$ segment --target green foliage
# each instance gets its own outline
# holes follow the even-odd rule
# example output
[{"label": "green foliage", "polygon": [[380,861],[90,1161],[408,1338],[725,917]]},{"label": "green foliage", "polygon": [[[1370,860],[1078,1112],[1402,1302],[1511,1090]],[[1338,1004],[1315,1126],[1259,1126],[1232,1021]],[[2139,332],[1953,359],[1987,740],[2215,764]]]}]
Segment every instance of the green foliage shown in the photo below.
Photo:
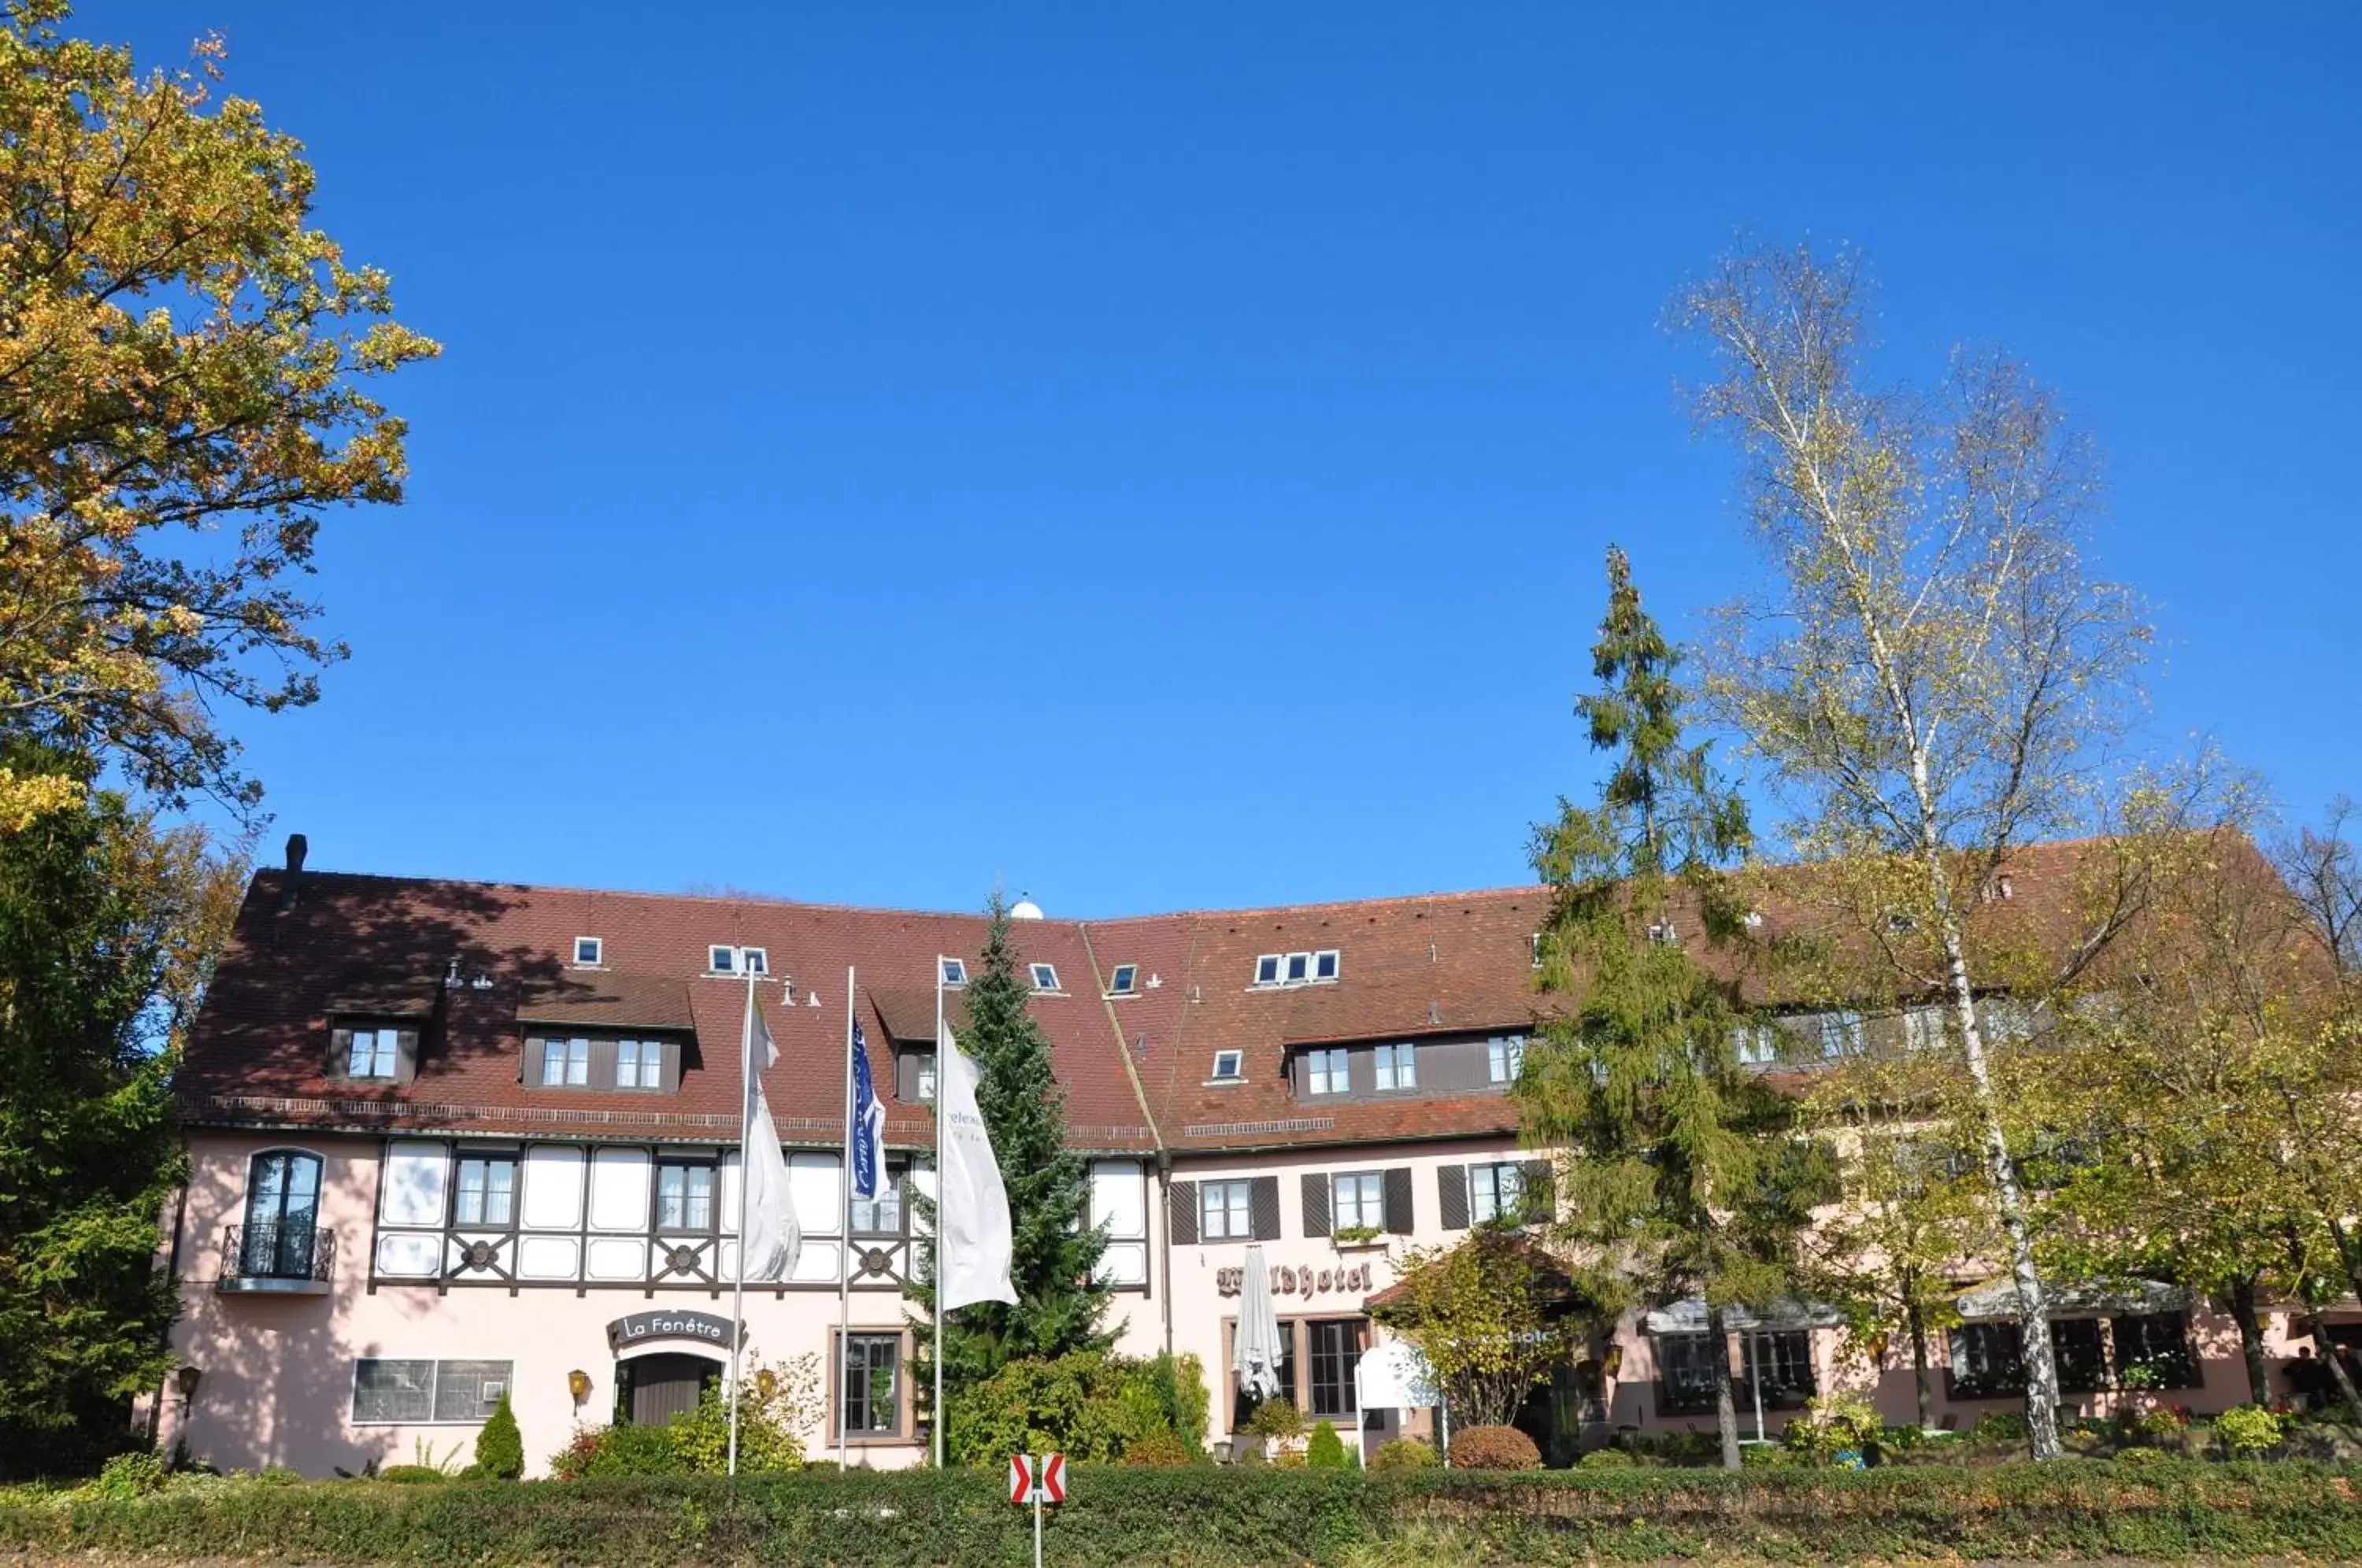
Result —
[{"label": "green foliage", "polygon": [[1533,1470],[1541,1467],[1541,1456],[1532,1439],[1515,1428],[1504,1425],[1479,1425],[1454,1431],[1449,1447],[1451,1465],[1465,1470]]},{"label": "green foliage", "polygon": [[1210,1397],[1201,1359],[1193,1353],[1177,1355],[1161,1352],[1151,1360],[1153,1386],[1167,1420],[1192,1459],[1206,1458],[1206,1441],[1210,1418]]},{"label": "green foliage", "polygon": [[637,1476],[681,1476],[690,1473],[669,1427],[627,1424],[578,1430],[567,1447],[550,1458],[550,1472],[555,1478],[568,1481],[598,1477]]},{"label": "green foliage", "polygon": [[2247,1405],[2228,1410],[2214,1418],[2214,1430],[2228,1452],[2235,1458],[2258,1456],[2279,1444],[2287,1433],[2286,1419],[2265,1407]]},{"label": "green foliage", "polygon": [[1135,1466],[1162,1467],[1184,1466],[1195,1462],[1181,1438],[1168,1431],[1156,1431],[1131,1443],[1122,1454],[1120,1463]]},{"label": "green foliage", "polygon": [[1870,1401],[1851,1395],[1831,1394],[1808,1399],[1804,1415],[1789,1423],[1783,1436],[1783,1447],[1816,1463],[1829,1463],[1841,1451],[1851,1450],[1859,1452],[1882,1441],[1884,1434],[1883,1419]]},{"label": "green foliage", "polygon": [[94,1485],[95,1494],[104,1497],[123,1498],[142,1496],[163,1489],[170,1474],[162,1457],[150,1450],[119,1453],[104,1463]]},{"label": "green foliage", "polygon": [[1618,1448],[1604,1447],[1584,1453],[1578,1463],[1585,1470],[1625,1469],[1637,1467],[1641,1462],[1635,1454]]},{"label": "green foliage", "polygon": [[1565,1297],[1571,1286],[1564,1274],[1530,1241],[1511,1231],[1479,1228],[1452,1246],[1409,1250],[1398,1262],[1391,1303],[1378,1317],[1423,1354],[1454,1411],[1472,1425],[1503,1424],[1572,1353],[1575,1332]]},{"label": "green foliage", "polygon": [[1324,1419],[1315,1424],[1308,1438],[1306,1450],[1306,1463],[1314,1468],[1344,1469],[1352,1467],[1352,1460],[1334,1425]]},{"label": "green foliage", "polygon": [[[1075,1463],[1123,1458],[1133,1446],[1161,1435],[1174,1438],[1188,1457],[1193,1430],[1201,1446],[1207,1418],[1203,1381],[1194,1357],[1137,1361],[1091,1351],[1051,1360],[1016,1360],[966,1393],[952,1431],[949,1456],[953,1463],[987,1468],[999,1467],[1012,1452],[1062,1451]],[[1175,1430],[1176,1409],[1187,1430]]]},{"label": "green foliage", "polygon": [[[728,1473],[729,1410],[720,1390],[707,1390],[695,1408],[661,1427],[628,1424],[579,1430],[567,1447],[550,1458],[551,1474],[560,1481],[597,1477],[715,1475]],[[751,1367],[739,1406],[737,1468],[742,1474],[800,1472],[804,1465],[803,1434],[822,1418],[822,1392],[818,1356],[809,1354],[778,1364]]]},{"label": "green foliage", "polygon": [[382,1468],[376,1478],[381,1483],[395,1485],[416,1485],[443,1483],[454,1479],[450,1473],[439,1467],[417,1464],[399,1464]]},{"label": "green foliage", "polygon": [[1384,1441],[1370,1457],[1369,1469],[1380,1471],[1422,1469],[1440,1466],[1441,1460],[1434,1446],[1424,1440],[1399,1438]]},{"label": "green foliage", "polygon": [[491,1477],[506,1480],[517,1479],[524,1474],[524,1455],[522,1435],[513,1410],[510,1397],[504,1388],[492,1414],[479,1433],[474,1449],[476,1465]]},{"label": "green foliage", "polygon": [[1252,1435],[1269,1440],[1286,1441],[1300,1437],[1305,1431],[1304,1417],[1292,1400],[1283,1397],[1267,1399],[1258,1406],[1247,1424],[1246,1430]]},{"label": "green foliage", "polygon": [[[1086,1466],[1072,1474],[1069,1503],[1047,1515],[1047,1559],[1076,1568],[1173,1562],[1200,1568],[1294,1568],[1305,1562],[1394,1562],[1448,1525],[1461,1562],[1513,1562],[1546,1568],[1599,1562],[1731,1559],[1826,1562],[2175,1558],[2353,1560],[2362,1551],[2362,1471],[2306,1464],[2206,1464],[2158,1456],[2137,1473],[2099,1461],[1969,1469],[1918,1465],[1857,1472],[1803,1467],[1734,1474],[1643,1468],[1507,1473]],[[403,1486],[326,1484],[276,1487],[235,1481],[130,1499],[0,1504],[0,1551],[30,1556],[381,1563],[444,1568],[458,1555],[483,1568],[564,1562],[590,1568],[684,1562],[808,1562],[865,1568],[1030,1561],[1031,1513],[1007,1505],[999,1474],[969,1470],[877,1472],[750,1476]]]},{"label": "green foliage", "polygon": [[[989,903],[987,942],[960,995],[968,1021],[955,1030],[959,1044],[978,1068],[977,1105],[1007,1190],[1012,1223],[1011,1279],[1018,1304],[979,1303],[955,1309],[944,1321],[944,1392],[951,1413],[946,1449],[974,1450],[958,1430],[968,1415],[968,1392],[1014,1362],[1106,1352],[1115,1336],[1102,1326],[1109,1292],[1093,1275],[1106,1246],[1105,1232],[1088,1222],[1088,1161],[1065,1137],[1065,1095],[1053,1075],[1050,1043],[1030,1013],[1032,988],[1006,900],[996,891]],[[911,1320],[920,1349],[913,1374],[923,1404],[933,1399],[934,1350],[932,1319],[934,1272],[932,1200],[918,1196],[913,1207],[929,1223],[906,1294],[921,1309]]]},{"label": "green foliage", "polygon": [[[123,1402],[138,1392],[156,1393],[172,1362],[164,1341],[177,1309],[177,1288],[157,1265],[157,1223],[185,1168],[169,1091],[180,1036],[235,902],[241,871],[218,861],[193,830],[168,834],[110,791],[98,791],[0,835],[0,1474],[72,1473],[129,1440]],[[0,742],[0,764],[91,779],[89,765]]]}]

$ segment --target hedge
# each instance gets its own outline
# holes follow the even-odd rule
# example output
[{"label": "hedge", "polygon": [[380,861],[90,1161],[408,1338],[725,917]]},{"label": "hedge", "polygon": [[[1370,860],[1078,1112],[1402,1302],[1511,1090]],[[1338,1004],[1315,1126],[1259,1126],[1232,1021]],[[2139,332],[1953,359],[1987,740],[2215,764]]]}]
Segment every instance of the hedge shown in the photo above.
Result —
[{"label": "hedge", "polygon": [[[1722,1473],[1646,1469],[1507,1474],[1081,1467],[1049,1524],[1051,1561],[1067,1568],[1164,1563],[1207,1568],[1281,1568],[1335,1563],[1356,1549],[1450,1533],[1488,1561],[1530,1565],[1742,1554],[1795,1562],[1942,1556],[1968,1558],[2362,1556],[2362,1469],[2303,1464],[2216,1464],[2175,1461],[2133,1468],[2070,1459],[2045,1466]],[[995,1475],[958,1471],[524,1483],[462,1482],[425,1487],[357,1482],[292,1485],[221,1483],[145,1496],[0,1506],[0,1551],[108,1551],[174,1557],[388,1564],[649,1563],[691,1559],[890,1568],[1030,1562],[1030,1511],[1009,1505]]]}]

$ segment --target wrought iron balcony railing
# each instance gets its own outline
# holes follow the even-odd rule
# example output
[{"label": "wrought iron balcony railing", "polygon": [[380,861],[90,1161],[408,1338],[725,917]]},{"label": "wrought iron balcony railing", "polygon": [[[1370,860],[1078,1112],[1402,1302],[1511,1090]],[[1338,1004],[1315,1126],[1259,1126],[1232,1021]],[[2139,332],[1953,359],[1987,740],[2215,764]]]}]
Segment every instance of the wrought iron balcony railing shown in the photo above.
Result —
[{"label": "wrought iron balcony railing", "polygon": [[281,1220],[226,1226],[223,1233],[222,1267],[216,1288],[226,1292],[325,1293],[333,1273],[337,1234],[307,1221]]}]

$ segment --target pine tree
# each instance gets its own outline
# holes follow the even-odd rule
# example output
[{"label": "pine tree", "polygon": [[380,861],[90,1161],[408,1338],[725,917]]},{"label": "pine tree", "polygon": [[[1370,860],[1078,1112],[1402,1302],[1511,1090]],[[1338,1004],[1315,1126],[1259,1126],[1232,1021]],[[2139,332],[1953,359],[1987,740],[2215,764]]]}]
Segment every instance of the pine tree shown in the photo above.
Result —
[{"label": "pine tree", "polygon": [[1726,876],[1749,845],[1746,810],[1710,766],[1707,745],[1685,745],[1676,655],[1642,606],[1623,551],[1610,548],[1608,608],[1593,656],[1598,691],[1577,700],[1593,747],[1617,759],[1592,808],[1562,800],[1559,819],[1537,830],[1532,862],[1554,896],[1542,942],[1543,988],[1572,999],[1529,1055],[1515,1090],[1528,1140],[1558,1153],[1557,1231],[1579,1286],[1610,1309],[1699,1295],[1705,1300],[1724,1464],[1738,1465],[1737,1421],[1728,1367],[1726,1309],[1789,1294],[1794,1246],[1827,1181],[1826,1155],[1793,1134],[1793,1109],[1739,1063],[1736,1035],[1744,1017],[1735,983],[1700,962],[1700,946],[1733,955],[1745,941],[1744,917]]},{"label": "pine tree", "polygon": [[513,1481],[522,1476],[525,1461],[522,1435],[508,1393],[504,1390],[475,1441],[475,1464],[487,1477]]},{"label": "pine tree", "polygon": [[[1115,1337],[1101,1326],[1109,1293],[1093,1275],[1106,1244],[1105,1232],[1088,1224],[1089,1162],[1066,1142],[1065,1095],[1054,1077],[1051,1045],[1030,1012],[1031,981],[1006,900],[997,891],[989,902],[988,938],[963,993],[968,1021],[955,1030],[961,1048],[978,1067],[977,1104],[1008,1192],[1012,1225],[1011,1278],[1018,1304],[981,1303],[955,1309],[944,1323],[944,1383],[955,1427],[961,1390],[990,1377],[1011,1361],[1107,1350]],[[905,1293],[925,1313],[932,1313],[934,1273],[932,1206],[921,1200],[930,1236],[920,1243],[920,1269]],[[928,1398],[933,1390],[932,1317],[913,1317],[920,1346],[917,1386]]]}]

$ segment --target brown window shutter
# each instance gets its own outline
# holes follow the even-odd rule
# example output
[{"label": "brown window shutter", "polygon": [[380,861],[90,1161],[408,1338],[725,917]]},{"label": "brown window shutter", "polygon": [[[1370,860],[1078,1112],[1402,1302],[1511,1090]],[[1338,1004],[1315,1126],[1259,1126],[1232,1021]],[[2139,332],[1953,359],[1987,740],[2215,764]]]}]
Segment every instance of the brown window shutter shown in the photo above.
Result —
[{"label": "brown window shutter", "polygon": [[538,1086],[542,1077],[546,1042],[540,1037],[528,1037],[525,1042],[520,1066],[520,1083],[528,1086]]},{"label": "brown window shutter", "polygon": [[1259,1240],[1276,1240],[1281,1238],[1281,1219],[1277,1176],[1257,1176],[1251,1180],[1251,1212],[1254,1239]]},{"label": "brown window shutter", "polygon": [[1454,1165],[1438,1167],[1439,1193],[1441,1224],[1445,1230],[1464,1230],[1470,1226],[1468,1168],[1464,1165]]},{"label": "brown window shutter", "polygon": [[613,1039],[593,1038],[590,1043],[590,1053],[587,1077],[589,1088],[612,1088],[616,1086],[617,1065],[620,1054],[620,1041]]},{"label": "brown window shutter", "polygon": [[1544,1221],[1556,1218],[1553,1194],[1554,1170],[1551,1159],[1521,1161],[1523,1220],[1527,1221]]},{"label": "brown window shutter", "polygon": [[1332,1231],[1330,1209],[1330,1178],[1327,1173],[1306,1173],[1301,1179],[1304,1233],[1308,1238],[1326,1237]]},{"label": "brown window shutter", "polygon": [[397,1032],[396,1082],[408,1083],[415,1079],[419,1062],[420,1032],[414,1029],[402,1029]]},{"label": "brown window shutter", "polygon": [[1390,1167],[1384,1171],[1383,1191],[1386,1230],[1391,1233],[1407,1235],[1413,1231],[1413,1198],[1412,1172],[1409,1167]]},{"label": "brown window shutter", "polygon": [[1190,1181],[1173,1181],[1168,1186],[1168,1225],[1171,1242],[1181,1245],[1193,1245],[1198,1242],[1199,1218],[1198,1183]]},{"label": "brown window shutter", "polygon": [[344,1078],[349,1076],[353,1031],[349,1027],[332,1028],[330,1048],[327,1063],[327,1074],[334,1077]]},{"label": "brown window shutter", "polygon": [[664,1041],[661,1046],[660,1087],[663,1092],[675,1093],[679,1090],[681,1073],[681,1043],[678,1041]]}]

